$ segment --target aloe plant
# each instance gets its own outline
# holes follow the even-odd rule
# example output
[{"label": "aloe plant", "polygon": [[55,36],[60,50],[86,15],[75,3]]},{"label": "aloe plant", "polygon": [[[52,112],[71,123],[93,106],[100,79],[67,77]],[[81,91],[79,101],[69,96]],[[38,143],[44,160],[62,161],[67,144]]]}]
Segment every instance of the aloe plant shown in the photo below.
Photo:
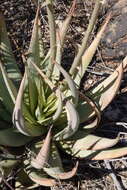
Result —
[{"label": "aloe plant", "polygon": [[[56,185],[59,179],[67,179],[73,177],[76,173],[78,166],[78,161],[71,171],[65,172],[63,168],[61,156],[59,152],[59,148],[74,157],[96,160],[101,160],[119,157],[127,154],[127,147],[115,147],[119,141],[119,134],[115,139],[103,138],[92,132],[98,127],[101,117],[101,112],[107,107],[118,92],[124,69],[127,65],[126,57],[115,71],[110,76],[93,87],[89,91],[82,93],[79,89],[82,78],[95,53],[102,36],[111,16],[109,15],[92,42],[86,50],[88,39],[96,23],[97,16],[101,5],[101,0],[96,0],[94,9],[85,35],[81,45],[72,65],[68,73],[61,65],[61,60],[67,29],[71,20],[75,8],[76,0],[73,1],[73,4],[67,17],[63,23],[63,27],[56,31],[55,21],[53,13],[53,1],[46,0],[42,3],[36,3],[37,7],[29,49],[25,56],[23,56],[25,71],[23,77],[18,68],[14,57],[12,51],[8,36],[4,19],[0,14],[0,40],[1,38],[0,48],[1,54],[0,69],[0,142],[3,159],[0,163],[0,167],[4,176],[8,175],[12,167],[21,167],[21,171],[18,175],[17,180],[22,186],[29,186],[34,182],[39,185],[50,186]],[[40,10],[42,6],[47,6],[47,11],[49,24],[50,40],[50,48],[47,54],[45,54],[41,33],[40,22]],[[3,157],[5,148],[8,153]],[[26,181],[25,185],[22,179],[25,177]],[[60,74],[64,76],[60,81]],[[5,171],[7,167],[8,172]]]}]

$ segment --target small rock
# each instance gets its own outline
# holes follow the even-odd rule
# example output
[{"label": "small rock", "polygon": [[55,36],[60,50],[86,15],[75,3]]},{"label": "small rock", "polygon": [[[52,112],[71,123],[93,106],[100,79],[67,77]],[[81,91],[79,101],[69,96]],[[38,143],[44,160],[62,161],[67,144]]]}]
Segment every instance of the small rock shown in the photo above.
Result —
[{"label": "small rock", "polygon": [[125,24],[127,19],[127,1],[125,0],[120,0],[109,10],[112,11],[112,15],[113,15],[111,20],[108,25],[103,38],[102,41],[103,46],[102,55],[103,59],[107,61],[107,60],[109,61],[113,60],[115,62],[116,60],[116,62],[121,60],[126,56],[127,52],[127,24]]}]

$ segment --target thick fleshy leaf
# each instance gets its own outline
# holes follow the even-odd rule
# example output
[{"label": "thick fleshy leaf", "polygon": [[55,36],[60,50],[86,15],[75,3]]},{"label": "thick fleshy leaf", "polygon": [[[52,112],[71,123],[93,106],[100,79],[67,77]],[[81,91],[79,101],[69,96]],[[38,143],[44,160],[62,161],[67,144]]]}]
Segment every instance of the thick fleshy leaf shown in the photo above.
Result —
[{"label": "thick fleshy leaf", "polygon": [[[73,16],[76,4],[76,1],[78,0],[73,0],[73,2],[68,14],[66,18],[63,22],[59,21],[57,24],[58,25],[57,40],[57,45],[56,58],[56,62],[59,64],[61,64],[62,52],[64,43],[66,36],[67,30],[71,21],[72,17]],[[55,66],[57,65],[54,65],[53,76],[53,78],[58,79],[59,79],[60,75],[60,73],[57,67]]]},{"label": "thick fleshy leaf", "polygon": [[34,69],[32,64],[31,63],[32,60],[37,66],[38,64],[39,68],[42,60],[43,60],[44,56],[43,47],[42,38],[41,34],[40,27],[39,13],[40,7],[38,6],[35,19],[31,38],[30,45],[28,51],[28,57],[27,62],[28,66],[27,71],[28,85],[30,108],[32,114],[34,117],[35,110],[37,106],[38,96],[38,92],[37,87],[39,80],[36,70]]},{"label": "thick fleshy leaf", "polygon": [[91,44],[87,49],[82,57],[82,60],[80,65],[79,66],[76,76],[74,80],[77,85],[80,86],[80,84],[81,80],[85,73],[85,72],[93,57],[99,44],[103,34],[104,34],[105,29],[111,17],[111,15],[109,15],[106,19],[106,21],[104,25],[103,25],[93,41],[92,42]]},{"label": "thick fleshy leaf", "polygon": [[0,130],[0,145],[15,147],[23,146],[24,145],[32,140],[32,138],[30,137],[25,136],[20,133],[14,129],[12,128],[8,128],[10,129],[4,129]]},{"label": "thick fleshy leaf", "polygon": [[65,106],[67,114],[67,118],[68,122],[67,127],[66,127],[61,131],[56,134],[54,138],[56,139],[54,140],[61,140],[71,137],[78,129],[80,121],[79,122],[79,117],[78,113],[75,108],[73,104],[68,100],[67,101]]},{"label": "thick fleshy leaf", "polygon": [[[101,119],[101,114],[99,109],[96,104],[97,103],[92,100],[92,99],[85,95],[81,92],[79,92],[79,98],[80,96],[79,102],[77,108],[77,110],[79,114],[80,119],[80,123],[82,123],[87,120],[89,120],[89,116],[88,115],[86,115],[90,112],[94,114],[95,115],[96,113],[98,123],[97,123],[98,125]],[[85,108],[87,109],[85,110],[84,109],[84,106],[87,106]],[[84,110],[85,111],[85,114],[84,116]],[[88,116],[88,118],[86,118],[87,116]],[[82,104],[81,102],[82,100]]]},{"label": "thick fleshy leaf", "polygon": [[82,126],[79,126],[81,127],[77,130],[79,131],[75,131],[77,132],[73,134],[73,136],[68,139],[67,140],[67,141],[70,140],[74,141],[79,139],[83,138],[88,135],[92,133],[90,132],[93,132],[97,127],[99,123],[99,118],[98,117],[89,123]]},{"label": "thick fleshy leaf", "polygon": [[14,106],[13,116],[12,120],[14,125],[18,130],[20,132],[25,135],[30,136],[39,136],[45,133],[46,129],[37,123],[36,120],[34,120],[29,112],[29,111],[23,101],[24,90],[26,79],[26,70],[25,73],[21,82],[20,86],[16,100],[15,107]]},{"label": "thick fleshy leaf", "polygon": [[[4,169],[9,169],[10,167],[10,171],[11,173],[12,168],[17,165],[18,161],[19,160],[14,159],[14,156],[13,159],[3,160],[0,162],[0,167],[2,167]],[[5,175],[6,175],[6,174],[5,173]]]},{"label": "thick fleshy leaf", "polygon": [[[126,67],[127,63],[126,61],[124,64],[120,64],[116,70],[107,78],[103,81],[96,85],[85,94],[92,99],[100,109],[102,111],[106,108],[113,99],[116,94],[118,91],[119,87],[121,83],[121,81],[123,74],[123,69]],[[80,98],[79,103],[77,107],[78,112],[80,117],[81,122],[83,122],[89,119],[93,116],[95,115],[95,113],[91,107],[87,102]]]},{"label": "thick fleshy leaf", "polygon": [[46,89],[44,81],[43,81],[40,79],[39,79],[37,84],[36,84],[38,92],[38,104],[40,114],[41,112],[46,105],[47,104],[46,93]]},{"label": "thick fleshy leaf", "polygon": [[10,79],[12,79],[14,83],[18,85],[20,80],[21,80],[21,75],[20,73],[14,57],[12,51],[10,43],[7,32],[5,23],[4,18],[0,13],[0,40],[1,38],[0,44],[1,60],[4,64],[6,71]]},{"label": "thick fleshy leaf", "polygon": [[22,110],[23,94],[25,85],[26,75],[26,71],[21,82],[17,97],[13,113],[13,117],[12,120],[14,125],[18,130],[20,132],[25,135],[29,136],[30,135],[25,127],[25,123],[22,111]]},{"label": "thick fleshy leaf", "polygon": [[[34,189],[34,185],[35,186],[37,187],[37,183],[36,185],[34,184],[33,186],[33,181],[31,180],[27,174],[24,169],[24,165],[22,164],[20,167],[20,169],[17,174],[16,178],[16,182],[20,183],[24,188],[27,188],[24,190],[29,190],[27,189],[31,190],[29,189]],[[16,190],[20,190],[17,186],[19,186],[17,183],[16,189]]]},{"label": "thick fleshy leaf", "polygon": [[75,77],[75,74],[77,74],[77,67],[80,63],[81,58],[84,53],[84,51],[85,51],[87,47],[87,43],[89,39],[89,37],[95,25],[97,17],[98,17],[100,6],[101,8],[101,0],[96,0],[95,3],[94,9],[91,16],[89,23],[89,24],[85,33],[85,35],[82,41],[81,47],[80,47],[78,52],[74,59],[73,63],[72,64],[69,72],[71,72],[69,73]]},{"label": "thick fleshy leaf", "polygon": [[38,94],[37,87],[39,80],[39,78],[36,71],[33,67],[31,63],[30,62],[32,61],[37,65],[40,67],[41,63],[42,62],[44,58],[44,54],[43,45],[42,39],[40,26],[39,13],[40,7],[38,6],[35,19],[33,28],[32,35],[29,48],[28,51],[28,57],[27,61],[28,67],[27,71],[28,79],[29,97],[30,101],[30,106],[32,114],[34,114],[36,106],[37,106],[37,102]]},{"label": "thick fleshy leaf", "polygon": [[60,71],[63,75],[65,79],[65,80],[67,83],[70,89],[69,93],[66,94],[72,95],[74,103],[75,104],[77,104],[78,100],[78,91],[74,82],[71,77],[60,64],[55,63],[55,64]]},{"label": "thick fleshy leaf", "polygon": [[47,163],[49,158],[50,147],[51,139],[51,132],[52,126],[49,130],[47,135],[41,148],[39,152],[36,157],[37,158],[32,159],[31,164],[34,168],[38,169],[42,169]]},{"label": "thick fleshy leaf", "polygon": [[62,96],[61,92],[59,90],[55,92],[57,93],[55,94],[59,94],[57,95],[58,99],[57,107],[56,111],[53,116],[53,121],[55,121],[59,118],[61,114],[63,109],[63,105]]},{"label": "thick fleshy leaf", "polygon": [[86,131],[88,130],[89,131],[93,131],[98,125],[100,121],[98,117],[90,123],[86,125],[85,124],[82,128]]},{"label": "thick fleshy leaf", "polygon": [[44,171],[49,175],[57,179],[68,179],[72,177],[76,174],[77,170],[78,164],[77,162],[75,166],[71,171],[67,172],[64,172],[61,159],[58,151],[54,143],[52,146],[52,149],[50,153],[50,158],[48,162],[48,167],[44,167]]},{"label": "thick fleshy leaf", "polygon": [[37,184],[44,186],[55,186],[57,184],[56,180],[49,178],[46,173],[42,170],[38,170],[32,167],[31,168],[30,161],[28,159],[26,160],[24,160],[24,170],[31,180]]},{"label": "thick fleshy leaf", "polygon": [[6,80],[5,82],[1,69],[0,72],[0,100],[2,105],[3,103],[3,105],[7,111],[8,112],[11,114],[12,114],[14,106],[14,103],[6,86]]},{"label": "thick fleshy leaf", "polygon": [[[31,63],[39,74],[40,74],[40,76],[44,79],[45,83],[47,83],[51,90],[54,92],[60,103],[60,104],[56,110],[56,111],[53,117],[53,121],[57,120],[62,111],[62,106],[63,102],[61,100],[62,94],[60,90],[58,90],[60,89],[55,87],[55,86],[48,78],[39,68],[40,67],[37,67],[32,61]],[[43,111],[47,111],[48,107],[48,106],[47,104],[46,110]],[[51,103],[53,103],[52,101]],[[52,107],[54,107],[53,105]]]},{"label": "thick fleshy leaf", "polygon": [[0,67],[3,78],[6,85],[5,89],[6,87],[7,89],[14,104],[15,104],[15,102],[17,94],[17,90],[15,86],[11,80],[10,80],[4,67],[1,61],[0,62]]},{"label": "thick fleshy leaf", "polygon": [[92,150],[87,150],[76,152],[75,151],[75,156],[81,158],[89,159],[94,160],[100,160],[113,159],[127,155],[127,147],[121,147],[119,148],[112,148],[105,150],[100,150],[96,151]]},{"label": "thick fleshy leaf", "polygon": [[40,7],[38,6],[35,19],[34,21],[34,25],[33,27],[31,39],[30,44],[28,51],[28,60],[27,58],[28,65],[31,70],[32,73],[35,73],[35,69],[33,69],[32,64],[31,66],[30,61],[32,61],[38,65],[39,67],[40,63],[40,62],[43,58],[43,45],[41,39],[42,39],[41,35],[40,28],[39,13]]},{"label": "thick fleshy leaf", "polygon": [[79,152],[83,150],[96,150],[105,149],[113,146],[118,143],[119,139],[119,137],[118,137],[114,139],[112,139],[101,137],[94,135],[85,135],[84,133],[84,137],[82,137],[75,142],[72,148],[72,151],[77,152]]},{"label": "thick fleshy leaf", "polygon": [[54,14],[53,2],[52,0],[48,1],[50,0],[46,0],[46,3],[49,2],[51,3],[47,4],[47,12],[48,18],[49,28],[50,44],[50,50],[51,50],[49,62],[47,69],[46,75],[49,77],[51,77],[53,72],[54,66],[53,61],[55,61],[56,57],[56,26]]},{"label": "thick fleshy leaf", "polygon": [[[31,76],[31,72],[28,67],[27,71],[27,75],[28,85],[28,90],[29,104],[31,105],[29,105],[31,113],[34,117],[35,113],[35,110],[37,106],[38,100],[38,93],[34,77],[33,76],[32,74]],[[39,82],[39,79],[38,80]]]},{"label": "thick fleshy leaf", "polygon": [[8,122],[6,123],[8,124],[12,122],[12,117],[11,112],[10,114],[3,102],[2,98],[0,96],[0,120],[4,122]]},{"label": "thick fleshy leaf", "polygon": [[[1,119],[1,116],[0,118],[0,131],[2,129],[6,129],[11,127],[12,125],[12,123],[8,123],[6,119],[6,121]],[[1,110],[0,109],[0,111],[1,111]],[[10,121],[11,121],[11,120],[10,119]]]},{"label": "thick fleshy leaf", "polygon": [[41,64],[40,62],[42,68],[44,69],[42,70],[46,70],[49,63],[50,56],[51,50],[49,48],[49,50],[42,61],[41,60]]},{"label": "thick fleshy leaf", "polygon": [[118,91],[120,86],[123,74],[123,70],[127,63],[125,65],[121,64],[120,65],[110,76],[98,85],[90,90],[88,93],[89,96],[90,94],[90,96],[96,103],[100,108],[101,110],[105,110],[103,109],[106,108],[113,99]]},{"label": "thick fleshy leaf", "polygon": [[31,168],[29,169],[27,169],[27,173],[28,173],[30,179],[34,182],[40,185],[45,186],[55,186],[57,184],[56,180],[52,179],[47,177],[45,173],[41,170],[41,171]]},{"label": "thick fleshy leaf", "polygon": [[29,175],[30,179],[34,182],[40,185],[50,187],[55,186],[57,184],[55,180],[53,179],[51,179],[47,177],[47,178],[42,176],[42,174],[39,176],[38,174],[31,172]]}]

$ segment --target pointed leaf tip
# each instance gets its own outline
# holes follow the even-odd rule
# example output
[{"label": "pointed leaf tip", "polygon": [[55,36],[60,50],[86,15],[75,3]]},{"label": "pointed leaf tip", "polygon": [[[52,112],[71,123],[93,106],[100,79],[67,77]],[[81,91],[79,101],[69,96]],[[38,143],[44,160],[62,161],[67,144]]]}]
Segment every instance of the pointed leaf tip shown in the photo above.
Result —
[{"label": "pointed leaf tip", "polygon": [[49,156],[50,149],[51,137],[51,131],[52,127],[51,126],[46,137],[42,146],[42,147],[39,152],[37,156],[36,155],[36,159],[35,157],[31,162],[31,164],[34,168],[38,169],[42,169],[47,163]]},{"label": "pointed leaf tip", "polygon": [[76,164],[72,170],[68,172],[64,172],[59,174],[56,174],[56,176],[57,178],[62,180],[69,179],[76,175],[76,174],[78,167],[79,163],[77,160]]}]

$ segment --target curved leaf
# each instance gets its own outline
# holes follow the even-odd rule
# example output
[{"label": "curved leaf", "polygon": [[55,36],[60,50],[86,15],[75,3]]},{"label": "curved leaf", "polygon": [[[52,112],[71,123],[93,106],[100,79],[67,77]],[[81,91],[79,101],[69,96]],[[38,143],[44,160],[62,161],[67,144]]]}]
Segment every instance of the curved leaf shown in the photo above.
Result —
[{"label": "curved leaf", "polygon": [[[77,108],[78,113],[80,118],[80,122],[82,123],[86,121],[86,119],[89,120],[91,116],[91,115],[87,118],[88,115],[87,115],[90,111],[92,115],[93,113],[96,114],[96,115],[98,119],[97,121],[99,122],[97,123],[98,125],[101,119],[101,115],[100,111],[97,106],[96,103],[97,102],[92,101],[92,99],[80,92],[79,93],[80,100],[78,105]],[[84,106],[87,106],[85,108],[87,109],[85,110],[84,109]],[[85,114],[84,116],[84,110],[85,111]],[[82,105],[81,103],[82,100]]]},{"label": "curved leaf", "polygon": [[120,86],[123,74],[123,64],[120,64],[120,66],[106,79],[97,86],[91,89],[88,93],[89,96],[90,94],[90,96],[97,104],[100,108],[101,110],[105,110],[103,109],[106,108],[113,99],[118,91]]},{"label": "curved leaf", "polygon": [[72,153],[73,151],[75,155],[75,152],[79,152],[83,150],[96,150],[105,149],[113,146],[118,143],[119,139],[119,135],[117,138],[113,139],[112,139],[101,137],[94,135],[85,135],[84,133],[84,137],[79,138],[81,139],[76,140],[72,148]]},{"label": "curved leaf", "polygon": [[[127,63],[123,63],[125,64],[120,64],[114,72],[107,78],[103,81],[99,83],[100,84],[96,86],[89,90],[86,94],[89,97],[93,100],[100,109],[102,111],[107,107],[114,97],[118,91],[119,87],[121,83],[121,81],[123,74],[123,69],[126,67]],[[84,122],[85,121],[89,119],[93,116],[95,115],[95,111],[94,113],[90,105],[85,101],[81,100],[81,98],[80,97],[79,103],[77,107],[78,112],[80,117],[80,120]]]},{"label": "curved leaf", "polygon": [[38,93],[37,86],[40,79],[38,76],[36,71],[31,63],[32,60],[36,65],[38,65],[40,67],[42,59],[43,61],[44,55],[43,44],[42,39],[40,25],[39,15],[40,7],[38,6],[35,19],[34,22],[30,44],[27,55],[28,57],[27,62],[28,66],[27,71],[28,85],[30,108],[32,114],[34,117],[35,110],[37,106],[38,100]]},{"label": "curved leaf", "polygon": [[105,150],[100,150],[96,151],[92,150],[87,150],[81,151],[78,153],[77,151],[75,154],[76,157],[89,159],[94,160],[102,160],[109,159],[113,159],[127,155],[127,147],[121,147],[119,148],[112,148]]},{"label": "curved leaf", "polygon": [[98,117],[94,120],[93,119],[93,123],[92,121],[91,123],[84,126],[82,128],[87,131],[87,130],[90,131],[88,130],[92,131],[91,130],[93,131],[98,125],[100,121]]},{"label": "curved leaf", "polygon": [[92,42],[91,44],[87,49],[83,55],[82,58],[81,64],[79,66],[76,76],[74,80],[77,85],[80,86],[80,84],[81,80],[85,73],[85,72],[93,57],[99,44],[103,34],[108,23],[111,17],[111,13],[106,19],[106,21],[104,25],[103,25],[93,41]]},{"label": "curved leaf", "polygon": [[25,135],[30,136],[39,136],[45,133],[46,129],[37,123],[36,120],[33,119],[29,112],[29,111],[23,101],[24,89],[25,84],[26,80],[26,70],[25,73],[21,82],[20,86],[16,100],[15,106],[14,108],[12,120],[14,125],[18,130],[20,132]]},{"label": "curved leaf", "polygon": [[30,135],[25,127],[24,116],[23,118],[22,109],[22,103],[24,87],[26,78],[26,71],[21,82],[19,90],[16,101],[13,113],[13,116],[12,120],[14,125],[21,133],[25,135],[30,136]]},{"label": "curved leaf", "polygon": [[75,166],[72,170],[68,172],[64,172],[61,159],[58,151],[54,143],[52,146],[52,148],[50,154],[50,158],[48,162],[48,166],[50,167],[44,167],[44,171],[49,175],[57,179],[68,179],[72,177],[76,174],[78,166],[78,161]]},{"label": "curved leaf", "polygon": [[30,179],[34,182],[40,185],[45,186],[50,186],[51,187],[56,185],[57,183],[54,179],[48,178],[43,171],[38,171],[34,169],[35,170],[32,169],[27,172],[29,176]]},{"label": "curved leaf", "polygon": [[68,121],[67,127],[66,127],[61,131],[56,134],[54,138],[56,139],[54,140],[62,140],[70,137],[78,130],[79,124],[80,123],[78,114],[74,106],[71,102],[67,100],[65,107],[66,109]]},{"label": "curved leaf", "polygon": [[63,75],[64,76],[67,83],[70,89],[69,94],[71,93],[74,100],[74,102],[77,106],[78,98],[78,91],[74,82],[69,74],[64,70],[60,64],[55,63],[55,64],[60,71]]},{"label": "curved leaf", "polygon": [[53,128],[50,128],[47,135],[41,148],[39,152],[36,157],[37,158],[32,159],[31,164],[34,168],[38,169],[42,169],[47,163],[49,158],[50,147],[51,139],[51,129]]}]

